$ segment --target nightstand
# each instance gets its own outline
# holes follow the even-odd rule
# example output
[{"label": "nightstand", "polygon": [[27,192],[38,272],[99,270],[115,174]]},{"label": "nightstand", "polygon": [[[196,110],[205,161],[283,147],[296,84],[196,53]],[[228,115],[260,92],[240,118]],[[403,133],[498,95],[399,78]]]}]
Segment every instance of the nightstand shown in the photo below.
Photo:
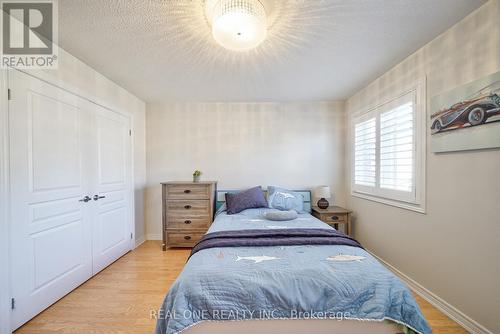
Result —
[{"label": "nightstand", "polygon": [[339,224],[345,224],[345,231],[347,235],[352,236],[351,225],[350,217],[351,211],[341,207],[335,206],[330,206],[326,209],[321,209],[318,207],[312,207],[312,215],[320,220],[337,229]]}]

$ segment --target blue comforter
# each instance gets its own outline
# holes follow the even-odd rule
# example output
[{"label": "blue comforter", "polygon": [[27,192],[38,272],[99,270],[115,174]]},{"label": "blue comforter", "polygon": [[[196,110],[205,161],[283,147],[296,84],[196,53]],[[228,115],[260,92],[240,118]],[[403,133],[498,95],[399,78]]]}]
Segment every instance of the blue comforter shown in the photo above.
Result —
[{"label": "blue comforter", "polygon": [[[392,320],[420,333],[426,334],[431,332],[412,294],[404,284],[367,252],[359,247],[331,245],[303,245],[299,246],[232,247],[203,249],[192,256],[168,293],[158,314],[156,333],[175,334],[201,321],[216,320],[274,319],[301,319],[306,318],[333,319]],[[264,220],[263,212],[269,209],[251,209],[235,215],[219,214],[208,232],[235,230],[301,228],[331,228],[308,214],[301,214],[297,220],[281,222]]]}]

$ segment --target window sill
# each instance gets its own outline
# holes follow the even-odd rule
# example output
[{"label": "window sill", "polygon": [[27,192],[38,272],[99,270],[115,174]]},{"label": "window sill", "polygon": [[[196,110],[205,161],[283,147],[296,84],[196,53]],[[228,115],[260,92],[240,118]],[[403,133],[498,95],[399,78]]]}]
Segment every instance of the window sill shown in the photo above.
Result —
[{"label": "window sill", "polygon": [[387,205],[396,207],[416,212],[424,214],[426,213],[425,206],[421,204],[416,204],[389,199],[376,196],[358,192],[352,191],[351,194],[352,196],[380,203]]}]

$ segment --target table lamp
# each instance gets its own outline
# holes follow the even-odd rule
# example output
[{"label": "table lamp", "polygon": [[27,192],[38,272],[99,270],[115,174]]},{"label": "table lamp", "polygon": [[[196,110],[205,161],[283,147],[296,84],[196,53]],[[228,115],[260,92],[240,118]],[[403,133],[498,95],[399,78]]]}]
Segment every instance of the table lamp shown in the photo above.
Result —
[{"label": "table lamp", "polygon": [[315,189],[314,194],[316,198],[320,198],[317,203],[317,205],[320,209],[324,209],[328,208],[329,204],[329,202],[325,199],[331,197],[330,187],[328,186],[320,186]]}]

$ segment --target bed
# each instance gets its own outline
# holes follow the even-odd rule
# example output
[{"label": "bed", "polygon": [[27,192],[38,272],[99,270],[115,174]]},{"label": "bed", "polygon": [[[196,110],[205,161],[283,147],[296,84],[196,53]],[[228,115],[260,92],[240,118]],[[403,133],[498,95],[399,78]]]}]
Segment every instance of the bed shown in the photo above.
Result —
[{"label": "bed", "polygon": [[[310,192],[302,190],[305,212],[298,215],[298,219],[287,221],[270,221],[263,218],[268,208],[250,209],[231,215],[224,211],[224,192],[219,192],[217,204],[218,211],[214,221],[207,233],[205,243],[206,248],[197,245],[183,270],[169,291],[158,313],[156,333],[170,334],[181,333],[189,334],[260,333],[278,333],[297,334],[312,331],[316,333],[370,333],[375,334],[418,333],[427,334],[431,331],[409,289],[393,274],[354,241],[331,227],[310,215]],[[297,244],[286,242],[297,236],[302,240]],[[245,234],[258,236],[245,239]]]}]

